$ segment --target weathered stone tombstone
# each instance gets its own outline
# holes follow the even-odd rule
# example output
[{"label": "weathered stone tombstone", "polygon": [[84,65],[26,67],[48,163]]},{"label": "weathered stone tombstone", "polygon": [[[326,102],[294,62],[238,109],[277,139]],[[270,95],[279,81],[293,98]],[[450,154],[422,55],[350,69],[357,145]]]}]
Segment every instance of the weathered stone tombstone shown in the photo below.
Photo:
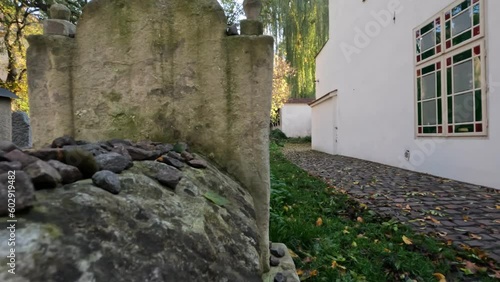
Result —
[{"label": "weathered stone tombstone", "polygon": [[27,113],[18,111],[12,113],[12,142],[17,146],[21,148],[30,148],[32,145],[32,141],[30,124],[30,120]]},{"label": "weathered stone tombstone", "polygon": [[256,212],[261,266],[263,272],[269,271],[269,242],[268,237],[270,180],[268,142],[268,129],[271,100],[273,55],[273,37],[262,35],[262,24],[253,18],[242,23],[242,36],[226,36],[226,20],[222,9],[216,0],[134,0],[128,1],[94,0],[85,7],[77,27],[75,39],[68,24],[53,20],[66,20],[67,16],[45,22],[45,35],[31,36],[27,57],[33,142],[34,147],[40,147],[57,137],[67,135],[80,139],[95,141],[112,138],[147,139],[166,141],[186,140],[192,148],[204,154],[240,182],[252,195]]},{"label": "weathered stone tombstone", "polygon": [[11,108],[11,100],[19,98],[15,94],[11,92],[6,89],[0,88],[0,141],[11,141],[12,137],[12,122],[11,117],[12,113]]}]

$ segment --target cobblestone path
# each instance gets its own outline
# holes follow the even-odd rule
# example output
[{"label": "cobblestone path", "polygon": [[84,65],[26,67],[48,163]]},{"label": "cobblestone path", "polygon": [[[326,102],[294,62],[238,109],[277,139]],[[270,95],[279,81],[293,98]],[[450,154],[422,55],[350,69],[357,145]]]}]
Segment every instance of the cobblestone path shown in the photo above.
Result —
[{"label": "cobblestone path", "polygon": [[500,191],[475,185],[455,181],[353,158],[312,151],[309,144],[287,144],[284,149],[284,153],[287,158],[298,166],[312,174],[320,177],[330,184],[343,190],[381,215],[394,217],[403,222],[410,225],[418,232],[431,233],[446,240],[452,240],[454,244],[462,247],[467,246],[484,250],[488,256],[500,263]]}]

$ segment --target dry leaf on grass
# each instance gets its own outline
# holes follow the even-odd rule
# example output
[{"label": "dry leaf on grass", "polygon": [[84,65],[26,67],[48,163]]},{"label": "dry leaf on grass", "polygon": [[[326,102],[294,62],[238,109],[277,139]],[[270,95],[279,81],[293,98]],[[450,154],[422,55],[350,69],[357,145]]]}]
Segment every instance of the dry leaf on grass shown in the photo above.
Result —
[{"label": "dry leaf on grass", "polygon": [[402,238],[403,242],[408,245],[412,245],[413,244],[411,240],[407,237],[403,235]]},{"label": "dry leaf on grass", "polygon": [[440,273],[434,273],[433,276],[437,278],[439,282],[447,282],[446,279],[444,275]]},{"label": "dry leaf on grass", "polygon": [[316,226],[321,226],[323,223],[323,221],[321,217],[319,217],[316,222]]}]

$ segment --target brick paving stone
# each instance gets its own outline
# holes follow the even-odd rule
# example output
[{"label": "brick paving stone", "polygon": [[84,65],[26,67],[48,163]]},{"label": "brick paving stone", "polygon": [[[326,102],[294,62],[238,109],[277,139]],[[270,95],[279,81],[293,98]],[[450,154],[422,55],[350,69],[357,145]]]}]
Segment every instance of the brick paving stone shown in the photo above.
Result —
[{"label": "brick paving stone", "polygon": [[[304,144],[287,144],[283,150],[286,157],[291,161],[311,174],[321,177],[329,184],[346,191],[349,195],[366,204],[374,211],[384,215],[396,218],[407,224],[418,232],[437,233],[445,240],[451,239],[455,245],[465,244],[472,247],[476,247],[486,250],[490,258],[500,262],[500,211],[496,207],[500,205],[500,190],[465,183],[410,171],[381,164],[338,155],[331,155],[310,150],[310,145]],[[410,205],[411,213],[403,210],[406,205]],[[470,234],[480,236],[481,240],[472,238]],[[414,220],[424,218],[431,219],[424,222]]]}]

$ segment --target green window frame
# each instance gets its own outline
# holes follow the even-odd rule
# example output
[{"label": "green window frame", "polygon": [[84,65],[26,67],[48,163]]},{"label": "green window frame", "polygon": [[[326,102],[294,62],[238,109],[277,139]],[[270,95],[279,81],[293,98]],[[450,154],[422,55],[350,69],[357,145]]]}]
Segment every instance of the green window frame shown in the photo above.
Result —
[{"label": "green window frame", "polygon": [[487,123],[485,50],[484,27],[484,0],[458,0],[414,30],[415,46],[415,102],[416,136],[486,136],[488,127]]},{"label": "green window frame", "polygon": [[449,50],[467,43],[476,38],[482,37],[484,29],[481,25],[484,20],[482,18],[484,13],[483,12],[484,0],[462,0],[446,10],[444,14],[445,30],[445,48]]}]

